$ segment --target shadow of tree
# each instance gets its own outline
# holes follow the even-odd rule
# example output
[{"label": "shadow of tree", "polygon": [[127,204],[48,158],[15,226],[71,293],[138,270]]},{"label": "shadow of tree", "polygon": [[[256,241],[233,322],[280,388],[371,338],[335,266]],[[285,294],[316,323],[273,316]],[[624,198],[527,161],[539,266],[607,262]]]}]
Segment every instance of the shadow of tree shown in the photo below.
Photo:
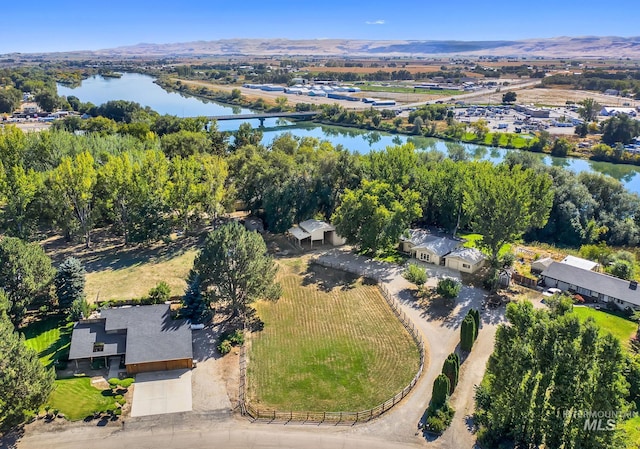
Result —
[{"label": "shadow of tree", "polygon": [[19,440],[25,435],[24,426],[20,426],[4,434],[0,433],[0,449],[17,449]]},{"label": "shadow of tree", "polygon": [[[345,271],[328,268],[315,264],[310,264],[308,267],[302,282],[302,286],[314,285],[320,290],[324,292],[331,292],[334,288],[339,288],[342,290],[348,290],[354,288],[359,276]],[[371,282],[365,279],[363,282]]]}]

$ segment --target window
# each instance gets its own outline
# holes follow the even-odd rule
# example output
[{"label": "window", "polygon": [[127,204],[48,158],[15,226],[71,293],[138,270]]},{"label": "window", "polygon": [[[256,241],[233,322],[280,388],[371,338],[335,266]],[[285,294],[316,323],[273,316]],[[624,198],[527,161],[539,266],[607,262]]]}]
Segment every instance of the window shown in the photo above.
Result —
[{"label": "window", "polygon": [[103,352],[104,350],[104,343],[94,343],[93,348],[93,352]]},{"label": "window", "polygon": [[420,260],[423,260],[428,262],[430,259],[430,255],[425,253],[420,253]]},{"label": "window", "polygon": [[463,265],[462,263],[463,268],[469,269],[472,267],[468,264],[463,263]]}]

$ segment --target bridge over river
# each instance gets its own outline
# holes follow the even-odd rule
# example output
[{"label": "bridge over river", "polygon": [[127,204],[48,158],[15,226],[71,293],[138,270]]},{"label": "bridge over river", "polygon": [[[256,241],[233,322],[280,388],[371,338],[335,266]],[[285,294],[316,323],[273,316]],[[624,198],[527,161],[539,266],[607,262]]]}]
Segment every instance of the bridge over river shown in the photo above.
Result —
[{"label": "bridge over river", "polygon": [[245,114],[210,116],[206,117],[210,120],[222,121],[235,120],[245,120],[256,119],[260,120],[260,126],[264,127],[264,120],[268,118],[279,118],[306,119],[310,119],[320,113],[317,111],[306,111],[304,112],[277,112],[267,113]]}]

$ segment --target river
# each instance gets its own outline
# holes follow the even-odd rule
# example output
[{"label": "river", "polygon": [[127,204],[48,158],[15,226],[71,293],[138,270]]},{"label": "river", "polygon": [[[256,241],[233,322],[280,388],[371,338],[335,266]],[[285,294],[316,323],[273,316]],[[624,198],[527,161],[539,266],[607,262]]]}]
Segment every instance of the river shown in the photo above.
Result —
[{"label": "river", "polygon": [[[159,113],[186,117],[240,114],[249,114],[254,111],[244,108],[234,107],[166,91],[154,83],[152,77],[145,75],[125,72],[121,78],[104,78],[96,75],[83,81],[79,87],[72,88],[58,84],[58,95],[74,95],[84,102],[91,102],[98,105],[111,100],[123,100],[134,101],[150,107]],[[334,146],[341,145],[349,150],[364,153],[394,145],[410,142],[420,149],[437,150],[447,154],[451,145],[462,145],[469,158],[501,162],[509,150],[468,144],[456,144],[438,139],[389,134],[342,127],[303,123],[292,125],[283,119],[266,119],[263,143],[268,144],[277,136],[285,132],[301,137],[313,137],[331,142]],[[573,158],[559,158],[543,155],[538,155],[545,164],[563,167],[574,172],[597,172],[611,176],[620,181],[631,191],[640,194],[640,167],[629,165],[598,162]],[[239,121],[224,121],[219,123],[219,130],[228,131],[238,129]],[[259,124],[259,120],[248,120],[256,128]]]}]

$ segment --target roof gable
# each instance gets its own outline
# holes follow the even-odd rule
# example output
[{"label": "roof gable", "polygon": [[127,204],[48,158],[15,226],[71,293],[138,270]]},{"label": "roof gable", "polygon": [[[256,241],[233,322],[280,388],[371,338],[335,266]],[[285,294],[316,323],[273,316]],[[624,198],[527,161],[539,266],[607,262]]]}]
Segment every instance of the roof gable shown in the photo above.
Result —
[{"label": "roof gable", "polygon": [[[90,328],[101,338],[117,340],[121,346],[119,354],[126,353],[125,364],[134,364],[178,359],[193,358],[191,328],[185,320],[174,320],[171,316],[169,304],[154,305],[106,309],[101,312],[101,322],[91,323]],[[93,345],[85,335],[86,331],[81,331],[88,323],[78,322],[74,328],[74,333],[72,337],[72,347],[75,337],[78,349],[77,354],[85,354],[73,358],[85,358],[93,356],[103,356],[110,355],[105,352],[96,353],[92,352]]]}]

